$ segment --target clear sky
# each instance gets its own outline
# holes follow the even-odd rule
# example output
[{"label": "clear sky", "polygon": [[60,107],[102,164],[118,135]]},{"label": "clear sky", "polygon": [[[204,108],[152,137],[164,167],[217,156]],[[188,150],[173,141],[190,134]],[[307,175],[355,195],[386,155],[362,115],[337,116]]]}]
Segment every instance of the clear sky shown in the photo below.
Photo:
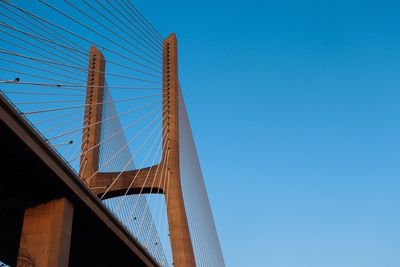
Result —
[{"label": "clear sky", "polygon": [[178,35],[180,58],[180,79],[182,86],[227,266],[317,267],[400,267],[400,88],[400,5],[398,1],[332,1],[291,1],[287,0],[263,1],[143,1],[135,1],[137,6],[164,36],[174,30]]}]

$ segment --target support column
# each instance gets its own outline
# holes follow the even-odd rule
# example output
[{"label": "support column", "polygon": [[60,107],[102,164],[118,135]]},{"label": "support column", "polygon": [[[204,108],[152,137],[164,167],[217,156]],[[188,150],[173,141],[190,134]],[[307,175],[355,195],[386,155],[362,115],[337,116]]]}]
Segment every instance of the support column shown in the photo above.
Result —
[{"label": "support column", "polygon": [[27,209],[25,212],[18,259],[17,262],[17,267],[68,267],[73,217],[73,205],[65,198],[61,198],[36,207]]},{"label": "support column", "polygon": [[[99,145],[101,136],[101,129],[102,111],[104,91],[105,75],[105,59],[101,52],[95,47],[91,45],[89,60],[89,67],[86,96],[86,103],[84,119],[84,127],[82,135],[82,145],[81,150],[82,152],[86,151],[88,152],[81,155],[80,172],[79,170],[80,176],[84,181],[93,175],[98,170],[100,149]],[[86,181],[90,188],[91,180]]]},{"label": "support column", "polygon": [[195,266],[195,259],[185,209],[180,178],[179,155],[179,108],[178,104],[179,94],[178,66],[177,51],[177,40],[175,34],[173,33],[163,41],[163,92],[165,101],[169,102],[168,106],[169,108],[167,119],[167,124],[169,135],[169,140],[168,147],[163,149],[169,149],[168,167],[169,173],[169,181],[168,192],[164,192],[167,196],[167,213],[169,225],[173,259],[175,267],[190,267]]}]

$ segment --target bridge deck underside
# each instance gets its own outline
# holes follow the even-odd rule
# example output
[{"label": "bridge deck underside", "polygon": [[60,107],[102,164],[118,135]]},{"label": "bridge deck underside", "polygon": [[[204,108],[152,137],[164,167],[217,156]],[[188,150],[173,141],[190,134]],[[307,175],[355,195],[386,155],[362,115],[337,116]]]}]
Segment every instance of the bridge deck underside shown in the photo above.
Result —
[{"label": "bridge deck underside", "polygon": [[[0,260],[15,267],[17,257],[22,226],[24,210],[29,207],[57,198],[66,197],[74,204],[74,214],[69,266],[148,266],[152,260],[148,258],[143,262],[144,253],[140,247],[141,257],[126,244],[116,232],[124,231],[123,227],[109,219],[110,216],[104,215],[105,219],[100,217],[87,202],[93,196],[76,194],[73,189],[56,175],[51,165],[46,164],[24,141],[2,119],[0,121],[0,146],[1,150],[0,173]],[[135,241],[129,241],[136,246]]]}]

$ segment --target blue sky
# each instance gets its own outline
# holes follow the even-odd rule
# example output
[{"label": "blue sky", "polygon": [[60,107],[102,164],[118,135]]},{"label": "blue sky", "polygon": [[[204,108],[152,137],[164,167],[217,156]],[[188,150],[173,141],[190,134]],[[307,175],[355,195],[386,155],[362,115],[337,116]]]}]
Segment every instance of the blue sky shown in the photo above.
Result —
[{"label": "blue sky", "polygon": [[173,30],[177,33],[179,44],[180,79],[186,102],[227,266],[320,267],[400,267],[400,164],[400,104],[400,21],[398,17],[400,6],[397,1],[206,1],[136,1],[137,6],[164,36]]}]

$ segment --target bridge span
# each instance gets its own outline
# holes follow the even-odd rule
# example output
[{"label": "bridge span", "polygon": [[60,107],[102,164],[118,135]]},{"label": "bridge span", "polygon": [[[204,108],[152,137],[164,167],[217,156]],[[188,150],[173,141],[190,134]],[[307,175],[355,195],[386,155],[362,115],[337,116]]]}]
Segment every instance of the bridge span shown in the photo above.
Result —
[{"label": "bridge span", "polygon": [[[61,201],[70,202],[74,207],[73,215],[64,216],[73,216],[72,225],[63,226],[71,237],[68,241],[64,240],[61,242],[71,242],[69,266],[159,266],[154,259],[129,233],[127,229],[108,210],[91,190],[87,187],[33,128],[31,124],[24,120],[13,106],[4,96],[0,94],[0,143],[2,158],[1,162],[0,199],[0,259],[12,266],[16,265],[18,257],[23,261],[27,261],[29,267],[30,259],[24,259],[24,255],[18,256],[21,232],[24,221],[24,212],[44,203],[57,203]],[[52,239],[45,245],[57,247],[60,240]],[[59,225],[48,225],[50,231],[55,231]],[[51,224],[52,214],[45,219]],[[48,266],[59,266],[50,262]],[[64,221],[58,223],[63,224],[69,223]],[[40,247],[45,244],[36,244]]]}]

